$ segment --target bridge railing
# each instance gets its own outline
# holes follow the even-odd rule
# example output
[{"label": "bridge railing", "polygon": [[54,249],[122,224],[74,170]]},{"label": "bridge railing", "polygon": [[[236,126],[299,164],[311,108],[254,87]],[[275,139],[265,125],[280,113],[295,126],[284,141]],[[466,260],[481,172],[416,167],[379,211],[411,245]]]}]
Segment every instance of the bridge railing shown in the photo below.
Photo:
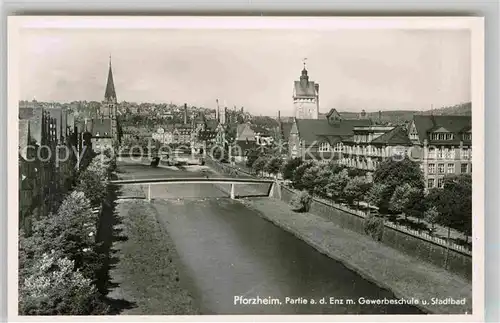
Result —
[{"label": "bridge railing", "polygon": [[111,185],[147,185],[147,201],[151,200],[151,185],[178,184],[201,184],[205,183],[212,184],[230,184],[228,193],[231,199],[235,199],[237,195],[235,189],[237,185],[248,186],[260,184],[266,184],[268,187],[265,193],[257,190],[253,194],[247,193],[246,196],[268,196],[272,197],[276,189],[276,185],[275,181],[268,179],[237,178],[158,178],[154,179],[134,179],[114,180],[107,182]]}]

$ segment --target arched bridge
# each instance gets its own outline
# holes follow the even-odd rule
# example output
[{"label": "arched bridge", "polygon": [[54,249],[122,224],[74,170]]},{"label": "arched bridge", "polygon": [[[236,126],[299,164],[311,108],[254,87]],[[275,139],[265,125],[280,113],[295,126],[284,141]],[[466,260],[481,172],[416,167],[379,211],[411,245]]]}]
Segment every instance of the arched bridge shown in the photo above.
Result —
[{"label": "arched bridge", "polygon": [[278,190],[277,182],[271,179],[234,178],[217,178],[195,177],[190,177],[188,178],[165,178],[143,179],[135,179],[115,180],[109,181],[109,185],[148,185],[147,201],[151,201],[151,185],[176,184],[200,184],[204,183],[221,184],[230,184],[230,198],[235,200],[235,185],[239,184],[243,185],[248,184],[270,184],[266,194],[263,193],[251,196],[266,196],[273,197],[275,190]]}]

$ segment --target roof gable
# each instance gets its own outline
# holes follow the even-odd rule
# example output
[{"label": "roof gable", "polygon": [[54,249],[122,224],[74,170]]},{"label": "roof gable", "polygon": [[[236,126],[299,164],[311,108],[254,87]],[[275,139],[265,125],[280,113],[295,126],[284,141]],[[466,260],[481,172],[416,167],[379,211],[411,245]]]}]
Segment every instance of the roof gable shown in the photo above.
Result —
[{"label": "roof gable", "polygon": [[457,134],[454,141],[446,141],[452,143],[460,140],[458,134],[471,129],[472,123],[471,116],[464,116],[442,115],[438,116],[428,115],[414,115],[413,121],[417,130],[420,142],[430,139],[428,133],[434,129],[444,128],[451,133]]},{"label": "roof gable", "polygon": [[237,127],[237,139],[235,140],[243,140],[241,141],[250,140],[255,140],[255,133],[251,128],[249,124],[239,124]]},{"label": "roof gable", "polygon": [[443,127],[439,127],[436,129],[432,129],[428,132],[437,132],[444,133],[448,133],[451,132]]},{"label": "roof gable", "polygon": [[378,137],[371,141],[371,143],[375,144],[380,143],[378,144],[395,145],[411,145],[411,142],[406,131],[403,127],[399,126],[397,127],[396,127],[390,131]]},{"label": "roof gable", "polygon": [[341,119],[341,117],[337,110],[334,108],[333,108],[326,114],[326,118],[330,119],[331,116],[338,118],[336,119]]}]

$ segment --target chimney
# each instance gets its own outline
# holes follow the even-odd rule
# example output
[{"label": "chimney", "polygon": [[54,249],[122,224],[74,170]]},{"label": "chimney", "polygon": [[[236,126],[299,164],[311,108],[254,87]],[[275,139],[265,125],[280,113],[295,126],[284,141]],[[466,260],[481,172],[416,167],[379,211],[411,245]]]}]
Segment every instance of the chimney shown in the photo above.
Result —
[{"label": "chimney", "polygon": [[280,120],[280,110],[278,110],[278,123]]},{"label": "chimney", "polygon": [[379,109],[379,122],[381,125],[382,121],[382,113]]},{"label": "chimney", "polygon": [[185,103],[184,106],[184,125],[188,124],[187,123],[187,103]]},{"label": "chimney", "polygon": [[217,103],[216,112],[216,119],[218,122],[220,117],[219,112],[219,108],[218,99],[216,99],[216,105]]},{"label": "chimney", "polygon": [[319,95],[319,84],[317,83],[315,83],[315,86],[316,94]]}]

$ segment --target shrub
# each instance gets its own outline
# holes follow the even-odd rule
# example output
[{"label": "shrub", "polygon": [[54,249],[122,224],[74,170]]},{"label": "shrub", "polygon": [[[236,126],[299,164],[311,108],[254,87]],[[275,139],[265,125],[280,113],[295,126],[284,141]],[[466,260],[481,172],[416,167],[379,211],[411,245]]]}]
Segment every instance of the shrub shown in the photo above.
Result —
[{"label": "shrub", "polygon": [[371,237],[377,241],[381,241],[383,236],[384,226],[384,222],[383,218],[381,218],[371,215],[370,215],[365,218],[364,223],[364,231],[367,235]]},{"label": "shrub", "polygon": [[292,180],[294,175],[294,172],[303,162],[301,158],[296,157],[291,159],[287,160],[282,167],[283,179],[288,180]]},{"label": "shrub", "polygon": [[267,163],[267,159],[264,157],[260,157],[253,163],[252,167],[254,171],[258,174],[262,172],[264,169]]},{"label": "shrub", "polygon": [[283,160],[279,157],[271,157],[267,162],[265,165],[264,169],[266,172],[275,176],[279,173],[283,163]]},{"label": "shrub", "polygon": [[294,187],[301,190],[305,188],[303,184],[302,179],[306,170],[314,166],[314,162],[308,161],[303,163],[294,171],[293,181],[294,183]]},{"label": "shrub", "polygon": [[346,200],[351,204],[355,201],[360,202],[367,193],[371,187],[371,183],[367,179],[366,177],[362,177],[358,176],[360,177],[355,177],[350,179],[344,188],[343,194]]},{"label": "shrub", "polygon": [[103,201],[107,194],[107,188],[106,184],[103,180],[104,174],[99,171],[95,171],[89,167],[90,168],[81,173],[79,177],[79,181],[77,185],[76,190],[83,192],[93,206],[97,206],[101,205]]},{"label": "shrub", "polygon": [[79,271],[74,271],[74,262],[66,258],[60,258],[56,253],[44,254],[36,260],[25,278],[20,282],[19,297],[19,311],[21,315],[85,315],[108,314],[108,307],[100,300],[98,292],[89,279],[85,278]]},{"label": "shrub", "polygon": [[309,211],[312,200],[312,199],[311,195],[305,190],[298,193],[298,194],[294,196],[291,202],[292,207],[295,212],[307,212]]},{"label": "shrub", "polygon": [[332,197],[332,199],[337,201],[344,197],[344,190],[350,180],[347,169],[344,169],[339,172],[330,176],[328,183],[325,188],[327,194]]},{"label": "shrub", "polygon": [[252,149],[248,151],[247,156],[246,162],[246,166],[251,168],[255,162],[259,157],[260,156],[260,152],[256,149]]}]

